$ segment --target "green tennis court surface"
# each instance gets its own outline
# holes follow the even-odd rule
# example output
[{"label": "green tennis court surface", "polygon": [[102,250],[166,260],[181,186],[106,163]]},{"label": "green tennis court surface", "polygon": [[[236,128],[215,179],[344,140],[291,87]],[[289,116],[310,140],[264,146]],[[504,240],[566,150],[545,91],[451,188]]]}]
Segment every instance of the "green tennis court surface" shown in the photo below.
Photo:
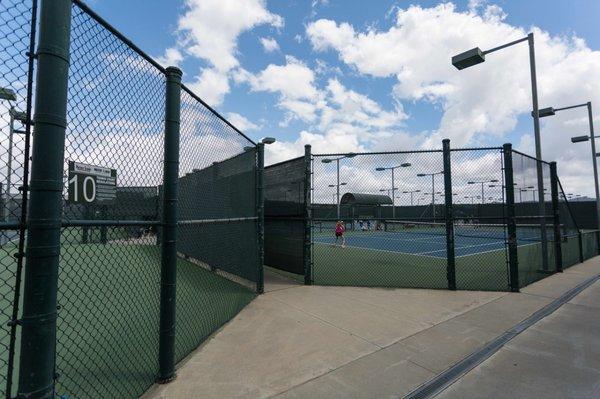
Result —
[{"label": "green tennis court surface", "polygon": [[[60,375],[57,386],[57,394],[72,397],[101,397],[110,398],[128,396],[137,397],[147,389],[157,370],[160,296],[160,247],[154,244],[155,238],[130,243],[123,241],[105,244],[62,244],[58,303],[60,307],[58,323],[57,371]],[[190,262],[179,258],[177,282],[177,315],[176,360],[180,360],[223,324],[234,316],[256,296],[252,291]],[[14,281],[16,262],[9,254],[16,252],[15,244],[7,244],[2,247],[3,282]],[[6,309],[11,306],[12,294],[0,296],[0,306]],[[1,312],[0,324],[6,329],[8,312]],[[8,334],[3,334],[2,347],[8,346]],[[0,370],[1,375],[6,375],[6,370]],[[6,350],[1,356],[8,357]]]},{"label": "green tennis court surface", "polygon": [[[319,284],[400,287],[447,288],[446,236],[436,231],[428,231],[418,227],[404,230],[346,231],[346,247],[336,245],[332,230],[324,231],[320,229],[314,232],[313,240],[314,281]],[[503,226],[477,229],[475,232],[463,227],[455,236],[456,278],[458,289],[485,290],[509,290],[509,285],[506,246]],[[519,275],[521,284],[525,285],[544,277],[546,273],[540,272],[541,258],[541,246],[535,233],[522,227],[518,246],[519,262]],[[548,250],[553,259],[553,248]],[[553,260],[550,263],[553,271]]]}]

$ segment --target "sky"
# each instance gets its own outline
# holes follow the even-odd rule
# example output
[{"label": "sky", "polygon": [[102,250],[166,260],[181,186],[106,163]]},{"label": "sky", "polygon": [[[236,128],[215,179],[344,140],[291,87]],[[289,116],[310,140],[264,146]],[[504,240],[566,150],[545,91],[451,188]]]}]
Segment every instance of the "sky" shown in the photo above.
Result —
[{"label": "sky", "polygon": [[[185,84],[254,140],[270,135],[278,141],[267,148],[267,164],[301,155],[304,144],[312,144],[314,153],[362,151],[385,151],[440,148],[443,138],[450,138],[452,147],[497,146],[508,142],[521,151],[534,154],[531,92],[527,45],[523,43],[487,56],[487,62],[459,72],[450,63],[451,56],[473,47],[490,48],[534,33],[535,39],[540,106],[560,107],[592,101],[600,111],[600,29],[594,18],[600,14],[600,2],[595,0],[514,0],[408,1],[310,0],[303,1],[227,0],[130,1],[94,0],[87,4],[163,65],[177,65],[183,70]],[[542,158],[556,162],[566,191],[593,195],[590,143],[571,144],[569,137],[588,133],[587,115],[583,107],[542,119]]]}]

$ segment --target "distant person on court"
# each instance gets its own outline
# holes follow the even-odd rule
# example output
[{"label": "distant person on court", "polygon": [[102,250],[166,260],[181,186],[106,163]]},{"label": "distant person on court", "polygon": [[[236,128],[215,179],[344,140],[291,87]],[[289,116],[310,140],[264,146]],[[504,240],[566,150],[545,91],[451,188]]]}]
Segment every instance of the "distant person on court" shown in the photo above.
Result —
[{"label": "distant person on court", "polygon": [[345,229],[343,222],[344,221],[339,221],[336,223],[335,232],[335,243],[338,244],[338,240],[341,239],[341,246],[345,248],[345,239],[344,235]]}]

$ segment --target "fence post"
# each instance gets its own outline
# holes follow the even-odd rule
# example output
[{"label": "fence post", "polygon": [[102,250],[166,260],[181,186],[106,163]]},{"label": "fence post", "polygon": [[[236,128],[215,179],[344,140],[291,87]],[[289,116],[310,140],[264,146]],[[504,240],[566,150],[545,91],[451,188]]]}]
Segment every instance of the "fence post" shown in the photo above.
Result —
[{"label": "fence post", "polygon": [[450,139],[443,139],[443,163],[445,194],[445,214],[447,261],[447,271],[448,289],[452,290],[456,290],[456,276],[454,228],[453,203],[452,200],[452,183],[451,164]]},{"label": "fence post", "polygon": [[503,144],[503,149],[506,201],[506,218],[508,238],[509,274],[510,288],[511,292],[519,292],[520,288],[518,265],[518,259],[516,221],[514,190],[513,162],[512,153],[512,144]]},{"label": "fence post", "polygon": [[30,188],[31,192],[27,222],[28,226],[22,319],[17,322],[22,326],[18,397],[54,397],[57,298],[61,227],[64,154],[68,84],[71,8],[71,0],[45,1],[41,5],[35,102],[34,135],[32,154]]},{"label": "fence post", "polygon": [[555,249],[555,265],[557,273],[563,271],[562,259],[561,234],[560,224],[559,205],[558,183],[557,168],[556,162],[550,162],[551,194],[553,214],[553,230]]},{"label": "fence post", "polygon": [[178,195],[179,153],[181,82],[182,72],[178,68],[170,67],[165,70],[166,78],[164,153],[163,186],[163,203],[161,257],[160,329],[159,344],[159,373],[156,380],[159,383],[168,383],[176,377],[174,361],[176,322],[176,301],[177,243]]},{"label": "fence post", "polygon": [[583,235],[581,230],[578,230],[578,240],[579,258],[579,263],[583,263],[584,262],[583,245]]},{"label": "fence post", "polygon": [[310,210],[311,202],[311,145],[305,145],[304,163],[305,167],[304,188],[304,236],[303,255],[304,269],[305,285],[312,285],[311,242],[312,242],[311,237],[312,232],[311,229],[312,224],[311,221],[311,208]]},{"label": "fence post", "polygon": [[256,286],[257,293],[262,294],[264,291],[264,182],[264,143],[260,142],[257,145],[257,163],[256,196],[257,200],[256,204],[257,224],[257,241],[258,249],[257,272],[257,288]]}]

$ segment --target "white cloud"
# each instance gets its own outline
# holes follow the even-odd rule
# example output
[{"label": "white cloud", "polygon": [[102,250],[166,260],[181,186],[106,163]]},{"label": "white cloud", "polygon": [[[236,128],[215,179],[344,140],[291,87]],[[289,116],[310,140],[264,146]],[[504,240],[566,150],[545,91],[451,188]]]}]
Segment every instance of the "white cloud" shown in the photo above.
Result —
[{"label": "white cloud", "polygon": [[[177,47],[189,55],[204,61],[209,65],[196,77],[197,84],[204,89],[203,98],[213,105],[219,105],[229,90],[229,84],[225,82],[229,77],[230,71],[240,65],[237,56],[237,40],[242,33],[261,25],[269,25],[278,29],[283,27],[284,21],[282,17],[268,11],[265,0],[185,0],[185,12],[180,17],[178,23],[179,38]],[[164,58],[170,57],[167,52]]]},{"label": "white cloud", "polygon": [[229,79],[227,75],[222,73],[218,70],[212,69],[204,69],[192,84],[190,84],[190,89],[207,103],[213,105],[217,105],[222,103],[224,96],[228,93],[230,88],[229,83]]},{"label": "white cloud", "polygon": [[265,52],[270,53],[279,50],[279,46],[276,40],[272,38],[263,38],[259,38]]},{"label": "white cloud", "polygon": [[178,66],[183,60],[183,54],[176,48],[168,48],[163,56],[157,57],[157,61],[164,67],[173,66]]},{"label": "white cloud", "polygon": [[[361,74],[379,78],[396,78],[393,95],[400,101],[426,100],[441,108],[443,115],[438,129],[421,144],[427,147],[439,147],[442,137],[451,138],[454,147],[494,142],[500,144],[505,140],[504,136],[515,128],[519,116],[528,116],[531,109],[531,96],[527,44],[523,43],[487,56],[487,63],[462,71],[457,71],[450,63],[451,56],[476,46],[484,49],[524,37],[529,31],[507,24],[502,8],[484,1],[470,1],[468,12],[459,12],[451,2],[428,8],[416,6],[398,10],[394,25],[385,31],[372,28],[361,31],[347,23],[323,19],[312,22],[307,27],[306,32],[314,50],[321,52],[334,50],[343,62]],[[591,100],[600,104],[600,52],[590,50],[582,39],[575,37],[554,36],[534,27],[540,106],[559,106]],[[563,114],[542,122],[543,158],[556,161],[566,166],[577,165],[583,170],[589,170],[589,148],[570,144],[565,131],[573,131],[564,124],[571,119]],[[516,147],[532,142],[525,136]],[[573,182],[577,180],[574,176],[568,176]]]},{"label": "white cloud", "polygon": [[231,123],[237,128],[243,132],[255,130],[258,130],[262,127],[252,122],[245,117],[237,113],[231,112],[226,114],[227,119]]}]

